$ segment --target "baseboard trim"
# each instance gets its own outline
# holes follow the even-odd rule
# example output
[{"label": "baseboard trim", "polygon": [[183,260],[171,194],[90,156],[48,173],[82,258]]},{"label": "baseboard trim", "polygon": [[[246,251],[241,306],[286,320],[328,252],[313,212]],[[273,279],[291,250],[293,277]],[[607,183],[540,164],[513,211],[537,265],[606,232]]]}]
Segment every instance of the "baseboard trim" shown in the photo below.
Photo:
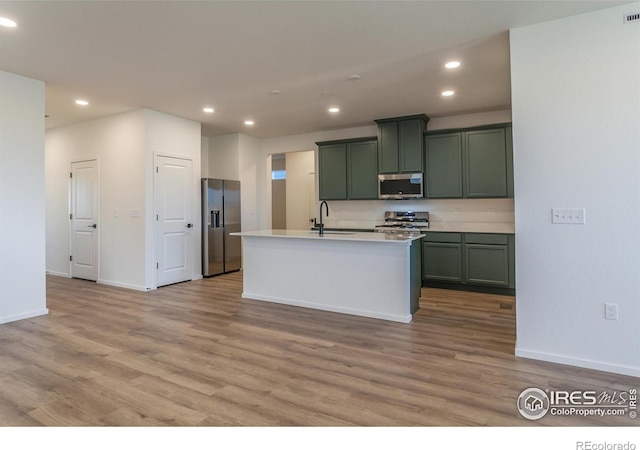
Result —
[{"label": "baseboard trim", "polygon": [[3,324],[31,318],[49,314],[49,310],[46,308],[41,310],[31,311],[27,312],[10,316],[0,317],[0,324]]},{"label": "baseboard trim", "polygon": [[242,298],[246,299],[262,301],[300,307],[358,316],[404,323],[410,323],[412,320],[412,314],[402,315],[388,314],[350,308],[313,303],[290,299],[262,295],[242,292]]},{"label": "baseboard trim", "polygon": [[513,288],[492,286],[485,286],[462,284],[446,282],[442,282],[422,279],[422,287],[464,291],[469,292],[474,292],[490,294],[515,296],[517,291]]},{"label": "baseboard trim", "polygon": [[115,282],[101,279],[97,281],[98,284],[102,284],[110,286],[128,289],[145,292],[147,292],[151,290],[153,290],[156,288],[147,288],[143,286],[133,285],[127,284],[125,283]]},{"label": "baseboard trim", "polygon": [[49,275],[66,278],[71,278],[70,274],[61,272],[51,271],[47,270],[45,273]]},{"label": "baseboard trim", "polygon": [[518,348],[516,344],[515,356],[520,357],[567,365],[595,370],[636,377],[640,377],[640,368],[614,364],[562,355]]}]

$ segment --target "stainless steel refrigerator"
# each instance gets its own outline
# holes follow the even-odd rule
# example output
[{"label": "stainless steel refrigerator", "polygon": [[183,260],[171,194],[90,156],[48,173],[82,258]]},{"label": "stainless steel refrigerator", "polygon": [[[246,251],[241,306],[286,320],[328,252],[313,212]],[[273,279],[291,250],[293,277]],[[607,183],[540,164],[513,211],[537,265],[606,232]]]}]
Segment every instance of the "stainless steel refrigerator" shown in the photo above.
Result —
[{"label": "stainless steel refrigerator", "polygon": [[231,236],[230,233],[241,231],[240,181],[202,178],[202,206],[203,254],[202,268],[204,277],[216,275],[239,270],[241,266],[241,238],[237,236]]}]

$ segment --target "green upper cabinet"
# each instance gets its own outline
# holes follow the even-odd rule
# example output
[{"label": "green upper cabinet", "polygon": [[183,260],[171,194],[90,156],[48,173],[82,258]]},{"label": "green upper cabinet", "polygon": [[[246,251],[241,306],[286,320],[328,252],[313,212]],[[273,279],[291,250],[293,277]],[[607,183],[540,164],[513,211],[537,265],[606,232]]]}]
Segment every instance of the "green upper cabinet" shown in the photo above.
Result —
[{"label": "green upper cabinet", "polygon": [[425,160],[426,166],[426,174],[425,178],[426,194],[426,198],[461,198],[463,194],[462,161],[462,137],[461,133],[451,133],[439,135],[429,136],[425,137],[426,156]]},{"label": "green upper cabinet", "polygon": [[326,145],[319,145],[319,154],[318,158],[319,164],[319,197],[323,200],[342,200],[347,199],[347,167],[346,144],[328,144]]},{"label": "green upper cabinet", "polygon": [[347,143],[347,163],[348,173],[347,177],[348,187],[348,199],[378,199],[378,186],[377,177],[378,173],[377,158],[377,140],[370,140],[368,141]]},{"label": "green upper cabinet", "polygon": [[490,127],[431,133],[425,136],[426,186],[426,198],[498,198],[513,197],[513,158],[511,128],[510,124]]},{"label": "green upper cabinet", "polygon": [[469,131],[464,133],[464,168],[465,184],[464,195],[468,198],[497,197],[507,197],[507,179],[506,134],[504,129]]},{"label": "green upper cabinet", "polygon": [[319,196],[320,200],[377,199],[377,177],[378,173],[377,162],[377,142],[375,138],[369,138],[324,142],[317,142],[318,150]]},{"label": "green upper cabinet", "polygon": [[424,169],[423,157],[424,153],[423,136],[429,118],[425,115],[416,115],[395,118],[375,120],[378,125],[378,173],[408,173],[417,172],[422,173]]},{"label": "green upper cabinet", "polygon": [[379,173],[397,173],[399,170],[399,154],[398,131],[398,126],[397,122],[379,123],[378,130],[378,163]]}]

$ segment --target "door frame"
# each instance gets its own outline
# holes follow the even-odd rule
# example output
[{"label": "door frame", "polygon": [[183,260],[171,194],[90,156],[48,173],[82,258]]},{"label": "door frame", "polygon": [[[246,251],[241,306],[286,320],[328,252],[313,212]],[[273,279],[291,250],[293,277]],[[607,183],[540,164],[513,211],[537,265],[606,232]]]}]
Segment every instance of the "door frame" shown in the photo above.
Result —
[{"label": "door frame", "polygon": [[155,264],[158,262],[157,247],[157,241],[159,234],[159,223],[156,218],[158,202],[157,193],[157,175],[156,168],[158,165],[158,157],[164,157],[178,159],[192,162],[192,178],[191,182],[192,196],[191,214],[193,223],[192,233],[190,238],[191,250],[191,272],[190,276],[192,281],[203,277],[201,273],[197,276],[197,266],[196,261],[201,261],[201,216],[199,207],[201,200],[199,180],[200,180],[200,173],[196,178],[196,172],[193,158],[185,155],[177,154],[166,152],[158,152],[154,151],[152,165],[152,190],[153,190],[151,214],[148,215],[153,223],[151,227],[152,231],[151,259],[147,263],[148,270],[150,270],[153,289],[158,289],[158,271]]},{"label": "door frame", "polygon": [[[69,165],[68,192],[68,204],[67,213],[69,240],[68,252],[70,256],[73,255],[73,226],[71,217],[72,211],[72,182],[73,164],[95,161],[96,165],[97,181],[96,179],[97,189],[97,220],[96,239],[97,243],[96,250],[96,265],[97,267],[96,282],[99,282],[100,278],[100,272],[101,238],[101,206],[100,208],[101,194],[100,188],[101,184],[101,175],[99,157],[92,157],[70,161]],[[70,258],[68,264],[68,268],[69,278],[73,278],[73,264]]]}]

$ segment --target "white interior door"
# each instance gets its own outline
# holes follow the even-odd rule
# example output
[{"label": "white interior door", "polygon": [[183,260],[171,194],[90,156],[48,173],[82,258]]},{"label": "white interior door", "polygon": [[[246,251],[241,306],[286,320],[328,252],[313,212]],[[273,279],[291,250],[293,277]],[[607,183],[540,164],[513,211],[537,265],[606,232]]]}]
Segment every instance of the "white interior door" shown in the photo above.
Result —
[{"label": "white interior door", "polygon": [[192,178],[192,160],[161,156],[156,156],[155,190],[156,224],[157,287],[192,279],[192,270],[193,260],[192,253],[193,243]]},{"label": "white interior door", "polygon": [[70,224],[71,232],[71,277],[95,281],[98,279],[98,238],[99,214],[98,201],[99,197],[98,178],[98,163],[95,159],[90,161],[73,162],[71,166]]}]

